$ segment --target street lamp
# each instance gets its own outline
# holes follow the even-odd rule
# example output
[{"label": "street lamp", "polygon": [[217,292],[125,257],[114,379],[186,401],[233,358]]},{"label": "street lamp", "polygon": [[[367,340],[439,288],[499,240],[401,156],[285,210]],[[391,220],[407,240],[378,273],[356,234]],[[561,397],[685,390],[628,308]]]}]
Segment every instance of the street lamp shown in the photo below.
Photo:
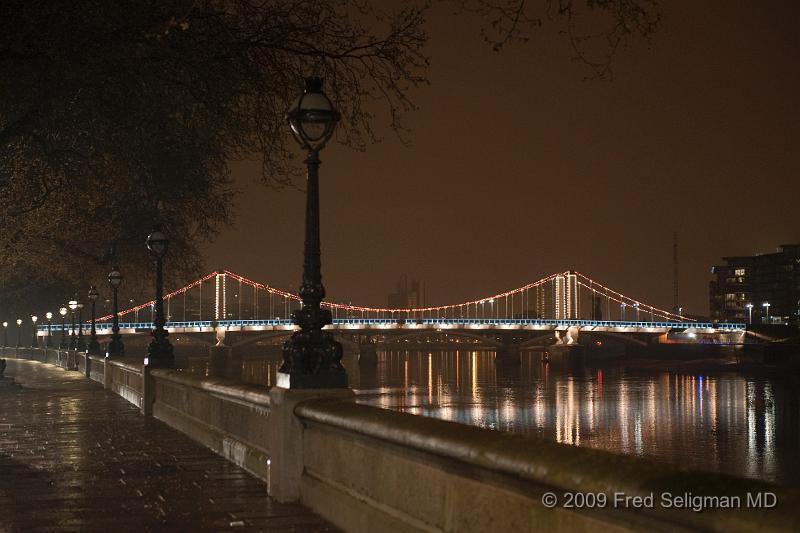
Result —
[{"label": "street lamp", "polygon": [[5,321],[1,324],[3,324],[4,331],[3,340],[3,347],[7,347],[8,343],[7,338],[7,331],[8,323],[9,322]]},{"label": "street lamp", "polygon": [[318,171],[320,163],[319,152],[331,137],[340,117],[332,103],[322,91],[323,79],[316,77],[306,78],[304,92],[295,102],[287,113],[287,121],[298,142],[307,152],[307,191],[304,259],[302,283],[299,292],[302,302],[302,308],[292,313],[292,322],[301,327],[283,346],[283,361],[276,380],[279,387],[292,389],[305,388],[347,388],[347,375],[341,363],[342,345],[335,341],[330,333],[322,331],[323,326],[333,323],[330,310],[321,308],[320,304],[326,293],[322,282],[320,252],[319,183]]},{"label": "street lamp", "polygon": [[36,324],[38,320],[38,316],[36,315],[31,315],[32,327],[32,342],[31,347],[33,348],[37,348],[38,346],[38,342]]},{"label": "street lamp", "polygon": [[162,271],[163,259],[168,249],[169,241],[162,232],[160,225],[156,225],[153,232],[148,237],[146,243],[148,249],[155,258],[156,270],[156,288],[154,329],[152,333],[153,339],[148,347],[148,351],[145,366],[174,368],[174,360],[173,347],[167,339],[168,333],[165,328],[165,322],[163,308],[163,275]]},{"label": "street lamp", "polygon": [[48,311],[45,315],[48,321],[47,328],[47,333],[46,344],[45,344],[48,348],[52,347],[52,321],[53,313]]},{"label": "street lamp", "polygon": [[72,350],[76,349],[75,323],[75,312],[78,308],[78,304],[77,300],[71,300],[67,303],[71,312],[71,319],[70,338],[69,349]]},{"label": "street lamp", "polygon": [[67,306],[60,306],[59,313],[61,317],[61,323],[62,327],[61,334],[61,338],[59,346],[59,349],[64,349],[68,347],[68,344],[66,338],[67,331],[65,325],[65,318],[68,311]]},{"label": "street lamp", "polygon": [[96,330],[96,301],[99,296],[99,292],[94,285],[91,285],[88,293],[88,297],[91,302],[91,327],[90,340],[88,346],[88,354],[100,354],[100,347],[97,339]]},{"label": "street lamp", "polygon": [[761,305],[765,308],[766,312],[766,320],[768,324],[770,320],[769,309],[769,307],[772,305],[768,302],[765,302]]},{"label": "street lamp", "polygon": [[16,347],[19,348],[21,347],[21,329],[22,319],[17,319],[16,322],[18,327],[17,332],[17,343]]},{"label": "street lamp", "polygon": [[108,346],[107,353],[108,356],[122,356],[124,353],[124,347],[119,330],[118,297],[118,289],[124,279],[117,266],[114,266],[108,276],[108,282],[112,289],[113,295],[113,320],[111,341]]},{"label": "street lamp", "polygon": [[752,324],[752,310],[754,306],[752,303],[747,303],[746,306],[748,310],[748,323],[751,324]]},{"label": "street lamp", "polygon": [[79,351],[86,351],[86,344],[83,332],[82,310],[84,306],[83,301],[77,300],[78,320],[78,333],[76,345],[76,349]]}]

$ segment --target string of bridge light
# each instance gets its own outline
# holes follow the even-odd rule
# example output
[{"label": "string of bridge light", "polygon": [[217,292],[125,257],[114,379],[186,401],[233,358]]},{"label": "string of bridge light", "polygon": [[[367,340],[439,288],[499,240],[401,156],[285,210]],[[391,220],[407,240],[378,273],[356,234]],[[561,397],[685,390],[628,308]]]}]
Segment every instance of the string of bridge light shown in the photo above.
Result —
[{"label": "string of bridge light", "polygon": [[[645,304],[645,306],[639,305],[631,305],[619,299],[596,290],[580,281],[575,280],[577,284],[590,290],[594,293],[602,295],[608,299],[618,303],[622,306],[625,307],[629,306],[635,309],[639,309],[650,313],[651,315],[666,319],[668,321],[672,321],[675,319],[666,315],[664,311]],[[677,315],[673,315],[673,317],[677,317]]]},{"label": "string of bridge light", "polygon": [[[570,275],[570,270],[562,273],[551,275],[521,287],[486,297],[455,304],[413,308],[386,308],[350,305],[323,301],[320,305],[333,309],[368,313],[417,314],[460,310],[463,314],[464,309],[481,304],[490,303],[519,294],[541,286],[560,276]],[[669,312],[637,301],[598,282],[579,272],[573,272],[576,276],[587,281],[589,285],[577,280],[578,285],[582,286],[622,305],[642,309],[662,318],[684,321],[689,319],[681,315]],[[215,271],[165,295],[163,299],[168,300],[177,295],[185,292],[219,275],[228,276],[235,280],[253,287],[284,298],[300,302],[301,298],[296,294],[260,283],[227,270],[221,272]],[[155,305],[155,300],[149,301],[119,312],[120,317]],[[113,319],[113,313],[95,319],[101,321]],[[597,286],[603,291],[597,291]],[[610,293],[620,298],[613,297]]]},{"label": "string of bridge light", "polygon": [[[170,299],[174,296],[185,292],[220,274],[215,271],[190,283],[187,285],[164,295],[164,299]],[[138,311],[155,305],[155,300],[151,300],[149,301],[119,312],[118,313],[119,317],[130,313],[134,313]],[[96,321],[103,321],[113,319],[113,313],[100,317],[96,318]]]},{"label": "string of bridge light", "polygon": [[[630,305],[632,307],[640,307],[644,306],[654,312],[657,311],[665,318],[672,318],[679,319],[679,321],[690,321],[691,319],[679,314],[674,313],[645,304],[633,299],[606,286],[581,273],[576,271],[575,275],[586,280],[592,285],[599,287],[603,290],[603,294],[607,297],[611,298],[608,294],[609,292],[627,301],[627,302],[612,298],[620,304]],[[592,286],[582,285],[585,287],[594,290]]]}]

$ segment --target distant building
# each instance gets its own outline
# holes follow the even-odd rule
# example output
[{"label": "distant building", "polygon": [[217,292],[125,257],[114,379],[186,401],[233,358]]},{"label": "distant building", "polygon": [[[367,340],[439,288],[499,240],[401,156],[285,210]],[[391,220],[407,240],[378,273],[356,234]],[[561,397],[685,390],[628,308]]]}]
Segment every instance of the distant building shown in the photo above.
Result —
[{"label": "distant building", "polygon": [[712,267],[712,273],[716,278],[710,282],[710,311],[712,320],[723,322],[749,322],[752,316],[752,323],[785,323],[800,324],[800,244],[780,245],[777,252],[753,256],[731,257],[722,258],[726,264]]},{"label": "distant building", "polygon": [[406,275],[403,275],[397,283],[397,287],[395,292],[389,294],[388,299],[388,308],[415,308],[424,306],[426,301],[425,294],[425,283],[418,280],[411,280],[410,283]]}]

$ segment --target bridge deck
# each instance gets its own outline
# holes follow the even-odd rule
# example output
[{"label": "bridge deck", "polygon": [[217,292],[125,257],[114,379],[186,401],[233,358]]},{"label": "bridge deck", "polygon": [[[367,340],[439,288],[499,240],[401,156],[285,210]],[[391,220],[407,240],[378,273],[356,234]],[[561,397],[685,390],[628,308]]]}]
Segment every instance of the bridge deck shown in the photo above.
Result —
[{"label": "bridge deck", "polygon": [[265,484],[159,421],[142,417],[136,408],[76,372],[67,372],[53,366],[29,361],[9,360],[6,378],[0,377],[0,531],[140,531],[163,530],[188,531],[252,530],[259,531],[334,531],[333,527],[301,505],[278,503],[268,497]]},{"label": "bridge deck", "polygon": [[[565,329],[575,327],[584,330],[634,332],[701,331],[711,333],[742,331],[746,330],[746,324],[735,323],[633,321],[547,319],[438,318],[408,319],[386,318],[337,318],[325,329],[466,329],[547,330]],[[192,331],[211,331],[216,327],[237,331],[289,330],[295,327],[290,319],[244,319],[242,320],[218,320],[168,321],[167,328],[171,331],[185,332]],[[152,322],[120,322],[119,326],[125,334],[153,329]],[[111,322],[96,323],[96,330],[102,334],[110,333]],[[41,325],[37,327],[39,336],[47,335],[48,325]],[[55,331],[61,331],[61,324],[54,324],[50,327]],[[87,325],[84,325],[84,333],[88,333]]]}]

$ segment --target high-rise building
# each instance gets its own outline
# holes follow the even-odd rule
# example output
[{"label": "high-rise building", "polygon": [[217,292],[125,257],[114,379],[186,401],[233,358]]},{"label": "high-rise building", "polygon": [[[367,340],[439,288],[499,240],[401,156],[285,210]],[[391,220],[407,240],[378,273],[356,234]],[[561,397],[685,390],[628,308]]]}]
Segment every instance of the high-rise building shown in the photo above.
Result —
[{"label": "high-rise building", "polygon": [[417,308],[425,305],[425,283],[418,280],[413,280],[409,281],[405,274],[398,280],[396,291],[388,295],[388,307],[394,309]]},{"label": "high-rise building", "polygon": [[800,244],[780,245],[777,252],[751,256],[729,257],[722,258],[726,264],[712,267],[711,271],[716,277],[710,283],[709,289],[711,318],[716,321],[725,322],[781,323],[800,324]]}]

